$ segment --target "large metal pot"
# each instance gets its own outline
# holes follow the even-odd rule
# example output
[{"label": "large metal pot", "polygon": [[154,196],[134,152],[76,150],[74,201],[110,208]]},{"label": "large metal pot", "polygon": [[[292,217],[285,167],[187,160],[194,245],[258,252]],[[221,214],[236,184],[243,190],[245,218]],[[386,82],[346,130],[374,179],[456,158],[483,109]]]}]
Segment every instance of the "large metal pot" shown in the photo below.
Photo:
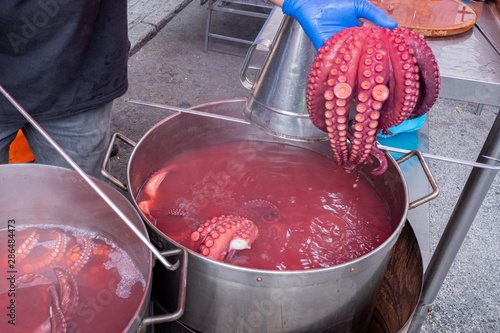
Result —
[{"label": "large metal pot", "polygon": [[[3,223],[0,231],[7,229],[7,221],[14,221],[9,230],[13,227],[19,230],[24,226],[42,225],[47,224],[69,227],[74,227],[80,230],[87,230],[113,240],[122,249],[128,254],[137,267],[145,282],[144,290],[141,301],[136,304],[136,310],[123,332],[134,332],[142,330],[148,325],[161,319],[164,321],[177,319],[171,316],[145,317],[150,303],[153,261],[150,251],[114,212],[75,171],[51,166],[35,164],[13,164],[0,166],[0,196],[2,203],[0,207],[0,219]],[[147,231],[139,215],[130,202],[113,188],[101,181],[92,179],[100,188],[143,234],[147,235]],[[99,296],[94,309],[90,307],[85,311],[101,311],[107,302],[99,303]],[[82,298],[81,302],[89,301]],[[15,241],[22,242],[21,238]],[[172,253],[163,253],[167,256]]]},{"label": "large metal pot", "polygon": [[[389,167],[386,173],[377,177],[371,176],[369,165],[362,168],[371,180],[379,194],[388,201],[394,232],[382,245],[368,254],[347,263],[328,268],[302,271],[274,271],[243,268],[209,260],[189,250],[185,311],[180,320],[191,328],[205,332],[318,332],[324,331],[345,332],[362,332],[366,329],[391,251],[403,227],[409,206],[408,192],[405,180],[396,162],[388,154]],[[135,147],[130,159],[127,172],[129,188],[132,199],[137,206],[136,198],[142,186],[150,176],[164,165],[169,158],[186,150],[209,144],[238,140],[258,140],[291,144],[329,155],[331,150],[328,142],[312,142],[290,141],[271,136],[255,126],[230,121],[187,114],[174,114],[156,125],[145,135]],[[239,118],[246,101],[236,100],[198,106],[198,110]],[[181,247],[159,230],[143,216],[152,232],[152,241],[162,249]],[[164,280],[166,293],[176,286],[169,280]]]}]

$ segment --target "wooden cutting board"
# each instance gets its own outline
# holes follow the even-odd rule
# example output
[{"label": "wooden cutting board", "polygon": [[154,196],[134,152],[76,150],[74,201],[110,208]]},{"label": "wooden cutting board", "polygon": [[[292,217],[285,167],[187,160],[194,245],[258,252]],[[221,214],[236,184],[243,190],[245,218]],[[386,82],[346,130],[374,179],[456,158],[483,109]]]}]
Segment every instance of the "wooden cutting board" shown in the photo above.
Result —
[{"label": "wooden cutting board", "polygon": [[[400,26],[428,36],[450,36],[462,33],[472,28],[476,22],[480,13],[482,7],[482,3],[473,4],[475,11],[468,5],[458,0],[368,0],[372,3],[383,10],[390,16],[397,21]],[[480,12],[478,14],[475,10]]]}]

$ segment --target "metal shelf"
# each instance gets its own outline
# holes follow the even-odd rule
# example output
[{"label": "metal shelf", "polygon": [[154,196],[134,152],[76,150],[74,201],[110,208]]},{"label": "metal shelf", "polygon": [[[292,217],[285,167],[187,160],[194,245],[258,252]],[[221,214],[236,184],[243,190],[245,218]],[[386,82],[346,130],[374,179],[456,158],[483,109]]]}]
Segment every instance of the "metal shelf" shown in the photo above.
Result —
[{"label": "metal shelf", "polygon": [[205,52],[208,52],[208,42],[210,37],[220,39],[252,45],[253,40],[248,40],[227,36],[227,35],[212,33],[210,31],[213,10],[232,14],[268,19],[269,13],[265,13],[258,9],[267,9],[271,10],[274,6],[270,1],[266,0],[228,0],[224,1],[220,0],[211,0],[205,1],[201,0],[201,4],[208,2],[208,8],[207,21],[205,35]]}]

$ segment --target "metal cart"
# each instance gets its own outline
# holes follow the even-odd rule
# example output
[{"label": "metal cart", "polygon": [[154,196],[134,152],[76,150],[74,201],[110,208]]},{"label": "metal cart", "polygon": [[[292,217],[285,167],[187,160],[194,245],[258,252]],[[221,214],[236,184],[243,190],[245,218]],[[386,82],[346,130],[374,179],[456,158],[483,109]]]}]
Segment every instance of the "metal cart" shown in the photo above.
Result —
[{"label": "metal cart", "polygon": [[239,38],[231,37],[227,35],[219,34],[210,32],[213,11],[216,11],[239,15],[255,17],[264,19],[268,17],[271,10],[274,6],[270,1],[266,0],[224,0],[226,1],[218,0],[200,0],[201,5],[207,3],[207,21],[205,35],[205,52],[209,51],[208,50],[209,37],[252,45],[253,40],[247,40]]}]

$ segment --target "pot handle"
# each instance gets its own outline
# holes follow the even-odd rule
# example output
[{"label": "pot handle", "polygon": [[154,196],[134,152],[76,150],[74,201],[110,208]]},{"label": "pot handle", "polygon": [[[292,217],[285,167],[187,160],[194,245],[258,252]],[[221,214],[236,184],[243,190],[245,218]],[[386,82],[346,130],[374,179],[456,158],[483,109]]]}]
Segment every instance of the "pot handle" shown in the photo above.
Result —
[{"label": "pot handle", "polygon": [[262,40],[258,39],[250,47],[247,53],[243,63],[242,68],[240,72],[240,82],[245,88],[249,90],[253,90],[255,83],[247,74],[247,71],[250,69],[254,70],[254,77],[256,81],[262,69],[262,65],[249,65],[252,59],[255,51],[259,46],[260,50],[268,52],[270,51],[271,44],[271,40]]},{"label": "pot handle", "polygon": [[116,139],[120,139],[127,144],[135,148],[136,143],[120,133],[116,132],[113,135],[108,146],[104,160],[101,169],[101,173],[107,180],[111,182],[116,186],[120,188],[125,191],[128,191],[128,185],[122,182],[112,175],[107,171],[107,167],[110,157],[113,146],[115,143]]},{"label": "pot handle", "polygon": [[178,306],[175,312],[166,314],[153,316],[149,317],[143,319],[137,331],[141,333],[145,331],[146,327],[150,325],[157,324],[173,321],[179,319],[183,315],[185,306],[186,292],[187,266],[188,268],[188,252],[184,249],[173,249],[175,250],[161,251],[162,256],[167,257],[182,254],[180,269],[181,269],[180,281],[178,297]]},{"label": "pot handle", "polygon": [[408,160],[413,156],[417,156],[417,157],[428,180],[433,190],[432,192],[421,198],[414,201],[409,204],[409,209],[412,209],[432,200],[437,197],[439,193],[439,189],[435,180],[431,173],[422,153],[417,150],[413,150],[396,160],[396,163],[400,164]]},{"label": "pot handle", "polygon": [[[257,47],[257,44],[252,44],[249,49],[244,60],[244,62],[242,68],[240,72],[240,82],[246,89],[251,90],[252,90],[254,86],[254,82],[246,75],[247,70],[250,68],[249,65],[250,60],[252,57],[256,47]],[[256,70],[256,76],[261,69],[261,68],[251,68]]]}]

